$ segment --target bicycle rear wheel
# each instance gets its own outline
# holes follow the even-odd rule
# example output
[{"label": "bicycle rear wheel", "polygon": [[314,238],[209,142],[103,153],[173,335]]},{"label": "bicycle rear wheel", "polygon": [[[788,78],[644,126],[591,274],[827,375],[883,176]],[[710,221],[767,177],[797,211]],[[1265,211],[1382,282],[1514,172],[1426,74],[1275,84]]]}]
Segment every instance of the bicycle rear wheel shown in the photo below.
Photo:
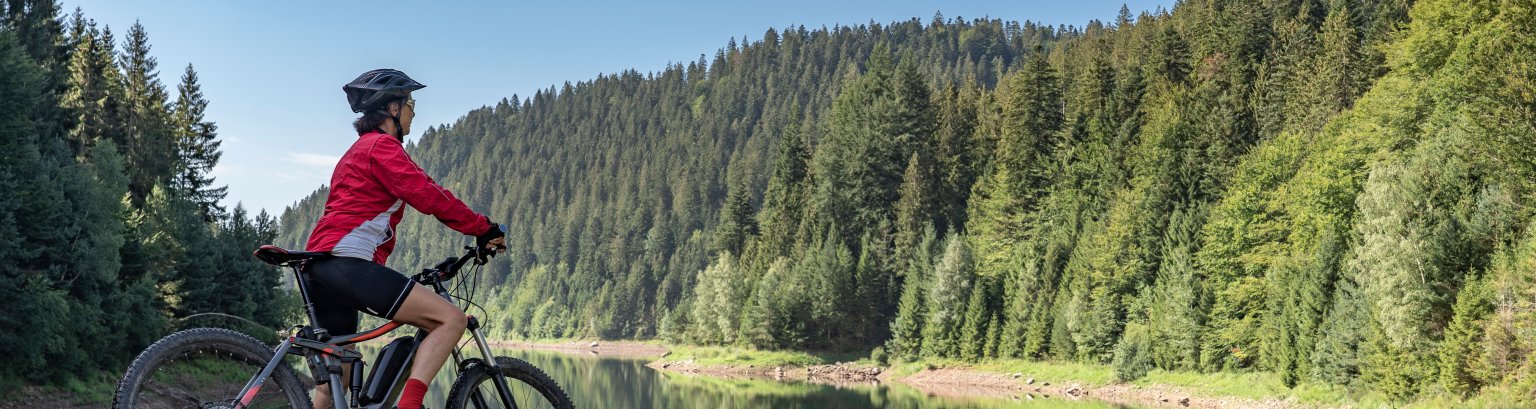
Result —
[{"label": "bicycle rear wheel", "polygon": [[[451,409],[471,408],[476,409],[494,409],[515,407],[521,409],[572,409],[573,405],[566,393],[545,373],[527,362],[519,359],[507,357],[496,357],[496,365],[492,366],[481,362],[472,365],[461,373],[451,389],[446,406]],[[515,400],[515,406],[503,404],[492,376],[493,369],[501,372]]]},{"label": "bicycle rear wheel", "polygon": [[[237,396],[246,383],[261,371],[274,354],[273,350],[251,337],[231,330],[216,328],[196,328],[182,331],[166,336],[145,350],[136,358],[119,383],[113,399],[113,409],[234,408]],[[305,389],[287,365],[279,365],[251,401],[249,408],[310,408],[311,404]]]}]

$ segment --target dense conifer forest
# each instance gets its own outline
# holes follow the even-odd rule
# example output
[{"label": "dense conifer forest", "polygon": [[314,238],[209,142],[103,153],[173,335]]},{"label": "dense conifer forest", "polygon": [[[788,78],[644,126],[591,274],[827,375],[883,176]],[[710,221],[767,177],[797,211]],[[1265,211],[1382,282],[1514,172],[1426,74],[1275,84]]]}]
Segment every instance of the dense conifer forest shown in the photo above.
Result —
[{"label": "dense conifer forest", "polygon": [[[472,111],[456,122],[428,129],[410,151],[444,185],[510,227],[513,254],[492,264],[489,313],[498,336],[636,338],[781,349],[871,351],[878,360],[1018,358],[1112,364],[1119,379],[1137,379],[1154,368],[1197,371],[1270,371],[1292,385],[1304,381],[1362,387],[1402,399],[1429,391],[1468,395],[1493,384],[1530,383],[1536,342],[1536,230],[1531,229],[1536,143],[1536,8],[1521,1],[1194,1],[1074,27],[946,16],[850,26],[770,29],[759,38],[732,39],[712,56],[650,73],[624,72],[551,88]],[[427,216],[402,223],[395,267],[406,271],[428,264],[468,242]],[[285,211],[279,241],[299,243],[322,206],[324,189]]]},{"label": "dense conifer forest", "polygon": [[[505,99],[423,132],[408,149],[431,176],[510,230],[511,253],[490,263],[481,299],[494,337],[662,339],[680,343],[868,353],[878,361],[1024,359],[1111,364],[1118,379],[1137,380],[1153,369],[1275,373],[1289,385],[1323,382],[1407,399],[1426,394],[1470,395],[1491,387],[1536,388],[1536,211],[1536,5],[1515,0],[1187,0],[1170,10],[1122,11],[1113,21],[1068,26],[948,16],[844,26],[775,28],[657,72],[625,71]],[[53,0],[0,1],[0,192],[0,303],[0,390],[25,383],[57,383],[123,367],[145,344],[188,324],[281,328],[296,322],[291,294],[276,271],[247,256],[260,243],[300,248],[323,207],[325,187],[274,217],[219,205],[225,193],[208,174],[219,158],[219,139],[190,64],[173,90],[161,82],[146,27],[134,24],[121,39],[80,12],[64,13]],[[427,216],[412,214],[401,224],[392,267],[409,272],[433,263],[470,242]]]},{"label": "dense conifer forest", "polygon": [[205,117],[206,106],[193,65],[176,69],[180,81],[171,88],[162,83],[146,27],[135,23],[121,38],[77,10],[65,16],[54,0],[13,0],[0,3],[0,238],[0,360],[0,393],[24,384],[57,384],[115,378],[142,349],[171,330],[187,326],[227,326],[260,335],[263,328],[285,327],[294,320],[294,296],[279,290],[279,272],[249,256],[251,249],[275,239],[276,218],[263,212],[253,215],[238,204],[231,209],[220,205],[226,191],[208,175],[220,156],[217,126]]}]

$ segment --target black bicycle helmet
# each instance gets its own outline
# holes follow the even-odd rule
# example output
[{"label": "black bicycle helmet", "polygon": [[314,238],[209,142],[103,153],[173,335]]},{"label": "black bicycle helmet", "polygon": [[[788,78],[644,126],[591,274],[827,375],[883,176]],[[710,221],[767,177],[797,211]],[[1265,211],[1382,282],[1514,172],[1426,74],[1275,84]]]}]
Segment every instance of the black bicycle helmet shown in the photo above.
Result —
[{"label": "black bicycle helmet", "polygon": [[347,96],[350,106],[354,113],[361,113],[369,110],[381,108],[383,104],[397,98],[404,97],[413,91],[427,87],[412,79],[399,70],[389,69],[376,69],[364,73],[344,86],[343,89]]}]

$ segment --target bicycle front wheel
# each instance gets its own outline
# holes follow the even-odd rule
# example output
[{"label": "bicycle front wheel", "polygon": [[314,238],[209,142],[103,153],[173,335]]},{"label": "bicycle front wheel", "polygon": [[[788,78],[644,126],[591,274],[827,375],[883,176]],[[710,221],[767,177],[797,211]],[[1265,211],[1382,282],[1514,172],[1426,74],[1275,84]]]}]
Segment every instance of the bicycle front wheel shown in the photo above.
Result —
[{"label": "bicycle front wheel", "polygon": [[[274,356],[273,350],[251,337],[231,330],[216,328],[195,328],[171,334],[154,343],[136,358],[119,383],[113,399],[113,409],[235,408],[239,392],[251,378],[257,375]],[[306,392],[292,370],[285,365],[279,365],[251,401],[248,408],[312,408]]]},{"label": "bicycle front wheel", "polygon": [[[573,409],[573,404],[565,392],[545,373],[527,362],[519,359],[507,357],[496,357],[496,365],[492,366],[481,362],[472,365],[461,373],[451,389],[446,406],[451,409],[471,408],[476,409],[497,409],[504,408],[537,409],[551,408],[558,409]],[[492,371],[500,372],[515,402],[502,402]]]}]

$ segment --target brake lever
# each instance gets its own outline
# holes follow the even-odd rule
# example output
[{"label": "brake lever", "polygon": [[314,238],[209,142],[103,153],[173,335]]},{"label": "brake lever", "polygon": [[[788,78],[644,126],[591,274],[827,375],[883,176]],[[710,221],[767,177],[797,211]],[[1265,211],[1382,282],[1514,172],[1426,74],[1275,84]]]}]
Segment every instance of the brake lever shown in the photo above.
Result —
[{"label": "brake lever", "polygon": [[[474,264],[477,266],[482,266],[488,263],[490,259],[494,258],[499,251],[497,250],[492,250],[476,246],[474,247],[465,247],[468,249],[474,251]],[[498,249],[505,249],[505,246],[498,246]]]}]

